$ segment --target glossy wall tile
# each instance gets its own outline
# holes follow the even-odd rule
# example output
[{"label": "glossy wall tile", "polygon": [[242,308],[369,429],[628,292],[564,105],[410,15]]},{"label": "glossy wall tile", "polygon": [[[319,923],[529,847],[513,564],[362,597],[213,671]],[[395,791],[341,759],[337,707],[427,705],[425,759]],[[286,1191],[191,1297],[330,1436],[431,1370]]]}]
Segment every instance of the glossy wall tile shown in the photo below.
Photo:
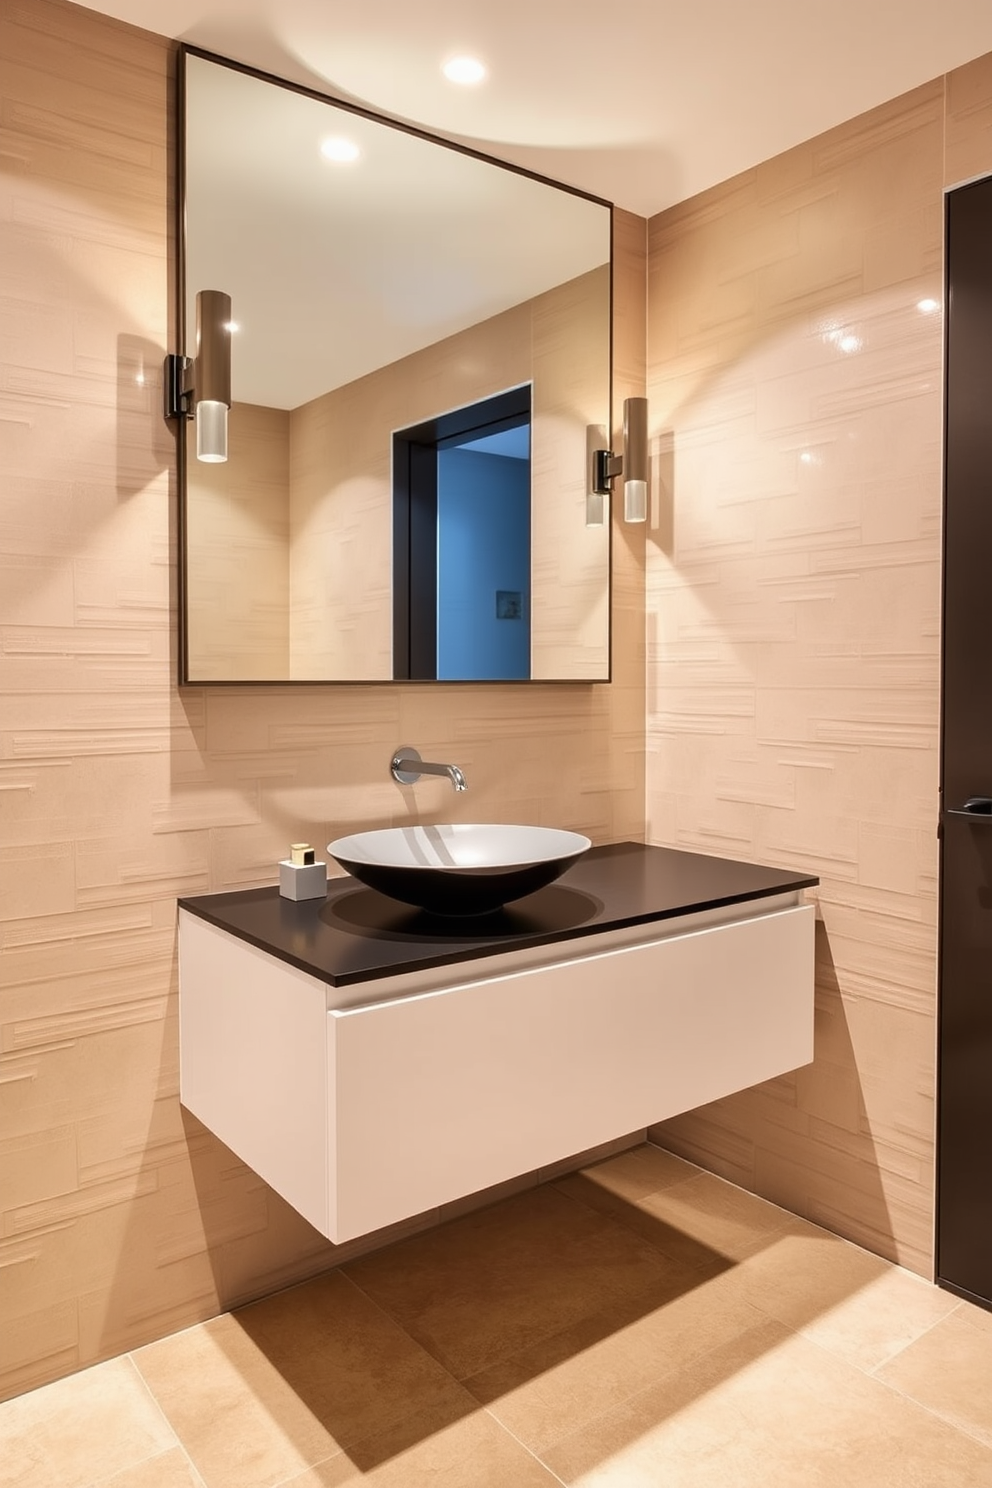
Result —
[{"label": "glossy wall tile", "polygon": [[[648,561],[648,839],[806,869],[819,874],[816,1060],[807,1069],[655,1129],[658,1140],[809,1218],[927,1274],[932,1253],[942,375],[942,208],[945,84],[939,79],[653,219],[650,225],[649,372],[656,482]],[[992,83],[987,67],[972,92],[973,120],[983,120],[974,91]]]}]

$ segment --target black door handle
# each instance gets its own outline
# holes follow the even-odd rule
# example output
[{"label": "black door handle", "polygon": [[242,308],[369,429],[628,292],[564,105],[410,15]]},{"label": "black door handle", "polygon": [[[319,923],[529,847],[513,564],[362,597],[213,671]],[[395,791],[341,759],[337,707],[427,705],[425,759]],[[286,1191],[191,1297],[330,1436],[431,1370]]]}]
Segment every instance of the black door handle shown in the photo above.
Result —
[{"label": "black door handle", "polygon": [[986,796],[974,796],[968,798],[961,807],[950,808],[949,814],[967,817],[978,820],[987,820],[992,822],[992,797]]}]

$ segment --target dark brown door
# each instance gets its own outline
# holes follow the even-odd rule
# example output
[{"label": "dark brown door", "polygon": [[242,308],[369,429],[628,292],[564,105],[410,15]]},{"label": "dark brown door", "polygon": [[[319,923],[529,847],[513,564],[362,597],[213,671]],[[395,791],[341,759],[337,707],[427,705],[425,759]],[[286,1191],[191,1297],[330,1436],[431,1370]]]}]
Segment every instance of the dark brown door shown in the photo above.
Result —
[{"label": "dark brown door", "polygon": [[941,857],[937,1275],[941,1285],[992,1308],[992,177],[949,193],[947,211],[947,374],[942,729],[942,814]]}]

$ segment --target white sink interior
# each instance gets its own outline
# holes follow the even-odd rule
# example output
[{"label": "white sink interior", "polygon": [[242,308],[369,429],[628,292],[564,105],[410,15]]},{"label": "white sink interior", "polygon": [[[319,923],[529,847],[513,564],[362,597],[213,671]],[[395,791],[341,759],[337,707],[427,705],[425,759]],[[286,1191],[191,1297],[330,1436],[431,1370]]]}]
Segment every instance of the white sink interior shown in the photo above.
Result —
[{"label": "white sink interior", "polygon": [[458,823],[443,825],[405,827],[374,830],[340,838],[328,845],[328,852],[337,859],[345,858],[352,862],[401,868],[431,870],[497,870],[580,855],[592,845],[589,838],[567,830],[524,825]]}]

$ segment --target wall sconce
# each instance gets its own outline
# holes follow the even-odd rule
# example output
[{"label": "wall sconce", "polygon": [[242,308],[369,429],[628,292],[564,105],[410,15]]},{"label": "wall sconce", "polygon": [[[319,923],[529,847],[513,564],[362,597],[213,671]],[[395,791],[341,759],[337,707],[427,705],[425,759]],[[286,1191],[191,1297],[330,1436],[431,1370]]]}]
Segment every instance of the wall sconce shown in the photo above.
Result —
[{"label": "wall sconce", "polygon": [[647,514],[647,496],[649,467],[647,425],[647,399],[642,396],[625,399],[623,407],[623,455],[615,455],[608,449],[597,449],[594,453],[593,494],[606,495],[611,491],[613,481],[622,474],[624,491],[624,520],[629,523],[645,522]]},{"label": "wall sconce", "polygon": [[231,297],[222,291],[204,290],[196,294],[196,354],[194,358],[170,354],[166,359],[166,418],[196,418],[196,456],[199,461],[214,463],[226,461],[228,457],[228,413],[231,402]]}]

